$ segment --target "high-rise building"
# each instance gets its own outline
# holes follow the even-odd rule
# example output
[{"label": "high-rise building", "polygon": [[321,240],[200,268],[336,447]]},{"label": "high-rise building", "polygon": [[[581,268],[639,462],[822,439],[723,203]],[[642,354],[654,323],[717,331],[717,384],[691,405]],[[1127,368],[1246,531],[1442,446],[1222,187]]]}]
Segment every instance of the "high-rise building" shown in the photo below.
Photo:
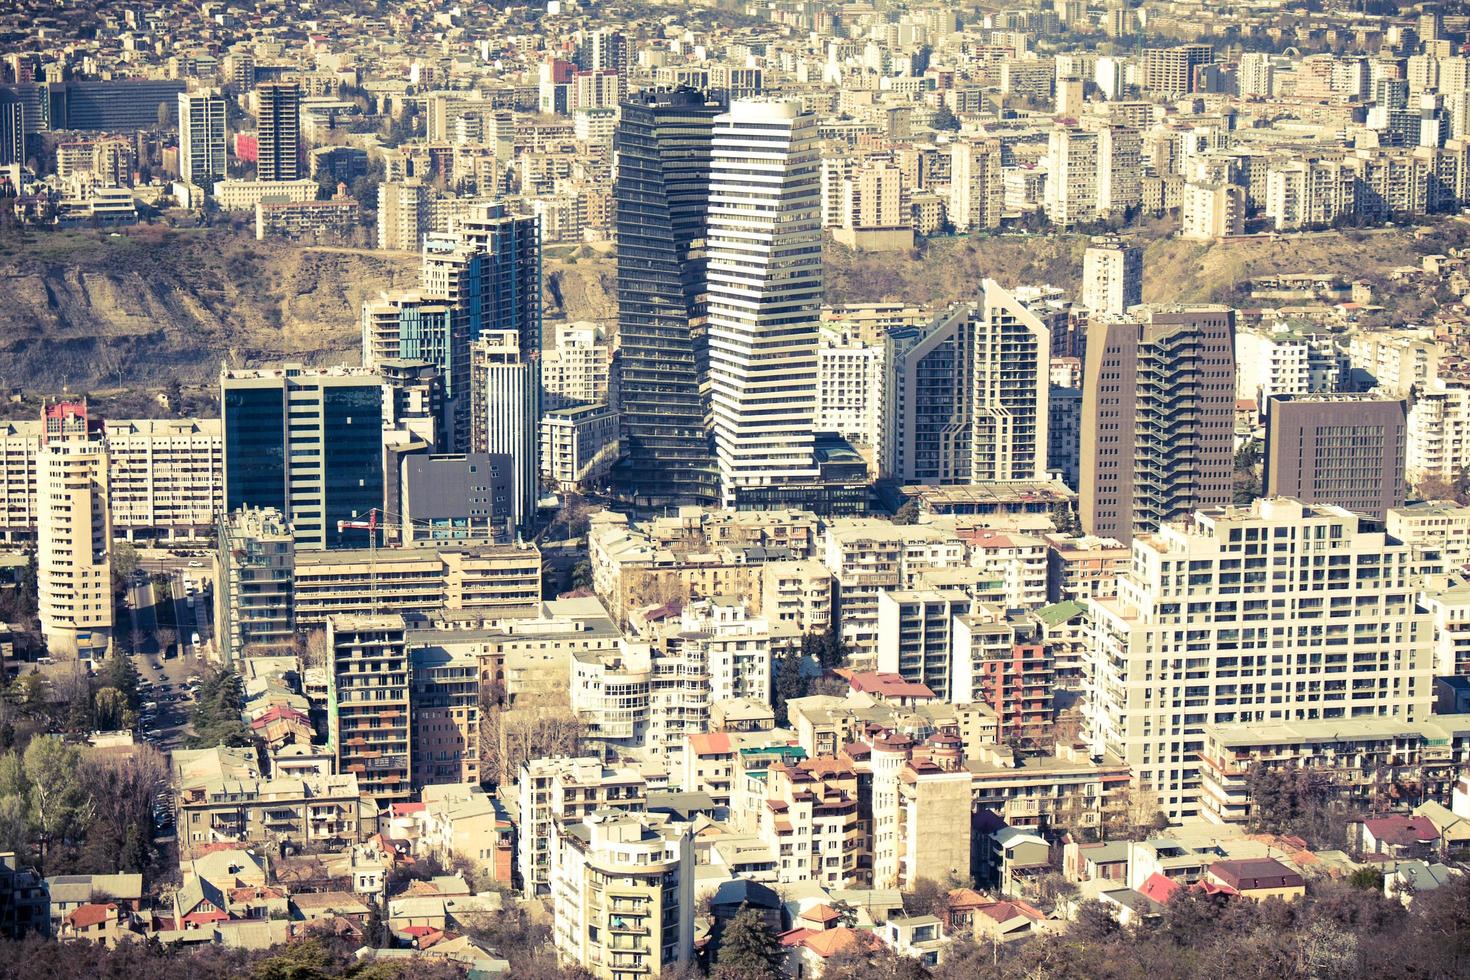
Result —
[{"label": "high-rise building", "polygon": [[1148,48],[1144,50],[1142,62],[1143,77],[1142,88],[1166,95],[1183,95],[1195,91],[1195,69],[1212,61],[1214,57],[1212,45],[1200,43],[1192,43],[1169,48]]},{"label": "high-rise building", "polygon": [[643,502],[712,502],[720,496],[700,387],[707,370],[705,318],[705,251],[713,122],[721,109],[698,92],[682,89],[671,92],[643,93],[625,104],[613,144],[618,165],[614,196],[616,205],[618,322],[620,347],[618,366],[622,462],[615,475],[626,493]]},{"label": "high-rise building", "polygon": [[1040,479],[1047,473],[1050,333],[1045,323],[1028,306],[990,279],[984,279],[981,305],[973,319],[974,381],[971,482]]},{"label": "high-rise building", "polygon": [[516,526],[524,527],[534,515],[538,498],[540,421],[538,377],[533,360],[526,356],[517,333],[508,329],[485,332],[470,348],[470,440],[472,451],[480,453],[503,454],[509,457],[511,469],[511,515]]},{"label": "high-rise building", "polygon": [[1044,192],[1044,205],[1048,219],[1063,228],[1095,220],[1098,212],[1099,132],[1072,128],[1057,128],[1050,131],[1047,158],[1048,169]]},{"label": "high-rise building", "polygon": [[1085,532],[1122,541],[1200,508],[1223,505],[1232,499],[1235,364],[1233,353],[1234,313],[1227,307],[1138,307],[1123,317],[1099,317],[1089,323],[1084,374],[1080,471],[1080,518]]},{"label": "high-rise building", "polygon": [[634,767],[607,768],[595,757],[571,758],[533,758],[522,763],[517,773],[515,784],[518,789],[517,836],[517,869],[524,894],[542,896],[550,893],[555,858],[553,852],[558,825],[575,823],[597,812],[613,809],[639,813],[646,809],[647,786],[644,776]]},{"label": "high-rise building", "polygon": [[89,419],[86,404],[63,402],[45,407],[43,414],[44,429],[37,464],[37,573],[38,613],[48,652],[54,657],[101,660],[111,648],[113,589],[111,570],[112,530],[109,506],[109,461],[100,421]]},{"label": "high-rise building", "polygon": [[225,369],[221,375],[221,406],[224,431],[225,508],[230,513],[243,506],[278,509],[293,528],[297,548],[325,548],[367,543],[364,531],[343,526],[345,522],[367,521],[369,512],[384,505],[383,448],[384,389],[381,377],[365,368],[308,369],[296,364],[277,369]]},{"label": "high-rise building", "polygon": [[724,503],[737,506],[746,489],[812,482],[819,476],[814,453],[818,326],[823,287],[816,117],[793,101],[739,100],[715,120],[711,166],[708,242],[709,367],[714,435]]},{"label": "high-rise building", "polygon": [[1225,724],[1270,726],[1296,722],[1386,718],[1412,723],[1428,717],[1432,703],[1433,638],[1430,617],[1415,601],[1424,573],[1439,563],[1340,508],[1312,506],[1284,498],[1266,498],[1246,507],[1200,509],[1190,523],[1172,523],[1133,543],[1133,568],[1120,577],[1117,599],[1089,600],[1092,619],[1085,726],[1095,756],[1112,751],[1132,768],[1135,792],[1149,795],[1172,821],[1200,815],[1205,727]]},{"label": "high-rise building", "polygon": [[335,758],[335,772],[356,775],[362,795],[375,797],[381,807],[411,797],[411,700],[410,667],[405,641],[406,627],[402,615],[376,616],[334,616],[327,618],[329,743]]},{"label": "high-rise building", "polygon": [[968,482],[971,462],[972,406],[974,387],[970,376],[973,362],[970,334],[971,315],[968,306],[956,306],[940,314],[924,327],[900,327],[888,332],[885,342],[884,416],[890,421],[885,430],[879,472],[904,484],[936,485]]},{"label": "high-rise building", "polygon": [[1143,255],[1141,248],[1116,236],[1099,236],[1091,239],[1084,253],[1082,304],[1091,312],[1122,315],[1130,308],[1142,303]]},{"label": "high-rise building", "polygon": [[291,529],[277,509],[248,508],[220,515],[218,530],[219,547],[215,569],[215,623],[219,647],[226,663],[252,655],[277,655],[293,653],[297,639],[292,592],[294,577],[294,543]]},{"label": "high-rise building", "polygon": [[1330,505],[1382,520],[1389,510],[1405,503],[1406,401],[1367,394],[1335,393],[1296,396],[1278,395],[1268,400],[1266,415],[1267,434],[1262,484],[1266,496],[1295,498],[1309,504]]},{"label": "high-rise building", "polygon": [[598,980],[614,980],[657,973],[690,961],[693,951],[694,867],[691,825],[673,822],[665,815],[603,813],[587,814],[580,823],[557,824],[554,829],[552,878],[553,936],[559,959],[566,964],[579,966]]},{"label": "high-rise building", "polygon": [[421,361],[434,365],[441,383],[444,417],[440,420],[445,446],[453,448],[468,445],[469,377],[469,341],[464,332],[468,323],[446,302],[426,298],[421,290],[381,292],[378,298],[365,301],[362,311],[363,366],[375,370],[386,362]]},{"label": "high-rise building", "polygon": [[0,90],[0,167],[8,167],[24,163],[26,159],[26,129],[24,104],[18,99]]},{"label": "high-rise building", "polygon": [[957,231],[966,232],[1000,227],[1004,209],[1004,187],[1002,177],[1002,157],[1000,140],[995,139],[956,141],[950,148],[950,185],[949,218]]},{"label": "high-rise building", "polygon": [[378,187],[378,248],[388,250],[418,251],[431,228],[429,188],[416,178],[400,181],[384,181]]},{"label": "high-rise building", "polygon": [[178,97],[179,143],[179,174],[181,179],[189,183],[202,186],[226,175],[226,107],[224,97],[214,90],[180,93]]},{"label": "high-rise building", "polygon": [[1438,480],[1452,486],[1470,471],[1470,386],[1456,380],[1446,381],[1435,377],[1426,387],[1417,390],[1408,416],[1409,430],[1406,468],[1409,480],[1417,484],[1427,480]]},{"label": "high-rise building", "polygon": [[302,178],[300,133],[300,87],[295,83],[271,82],[258,85],[255,92],[258,107],[257,124],[257,181],[293,181]]}]

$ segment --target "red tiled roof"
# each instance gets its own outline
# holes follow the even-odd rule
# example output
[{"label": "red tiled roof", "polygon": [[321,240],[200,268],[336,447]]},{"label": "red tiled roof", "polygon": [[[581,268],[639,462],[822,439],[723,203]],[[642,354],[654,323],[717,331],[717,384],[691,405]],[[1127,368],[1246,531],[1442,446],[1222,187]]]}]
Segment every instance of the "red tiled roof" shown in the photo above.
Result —
[{"label": "red tiled roof", "polygon": [[390,812],[392,816],[405,816],[414,813],[422,812],[425,808],[425,804],[421,802],[400,802],[390,804]]},{"label": "red tiled roof", "polygon": [[1299,887],[1305,883],[1300,874],[1273,858],[1268,858],[1219,861],[1210,866],[1209,873],[1226,885],[1239,891]]},{"label": "red tiled roof", "polygon": [[731,743],[727,733],[704,733],[691,735],[690,740],[695,755],[706,755],[727,754],[731,752]]},{"label": "red tiled roof", "polygon": [[872,951],[882,947],[882,942],[872,932],[845,927],[840,927],[826,930],[795,929],[781,935],[782,944],[788,946],[805,946],[824,960],[837,953],[856,948]]},{"label": "red tiled roof", "polygon": [[839,676],[845,676],[852,688],[859,692],[876,694],[886,697],[901,697],[935,699],[937,695],[925,685],[905,680],[899,673],[838,671]]},{"label": "red tiled roof", "polygon": [[1365,826],[1375,839],[1381,843],[1397,846],[1410,846],[1429,843],[1439,840],[1440,834],[1431,821],[1422,816],[1391,815],[1386,817],[1365,820]]},{"label": "red tiled roof", "polygon": [[68,913],[66,919],[71,926],[79,929],[92,927],[100,924],[111,918],[119,907],[114,903],[98,904],[90,903],[82,905]]},{"label": "red tiled roof", "polygon": [[802,912],[800,918],[808,921],[825,924],[841,918],[841,914],[827,904],[819,904]]},{"label": "red tiled roof", "polygon": [[1143,882],[1138,891],[1146,897],[1160,904],[1167,904],[1172,897],[1184,888],[1178,881],[1170,879],[1159,872],[1154,872]]}]

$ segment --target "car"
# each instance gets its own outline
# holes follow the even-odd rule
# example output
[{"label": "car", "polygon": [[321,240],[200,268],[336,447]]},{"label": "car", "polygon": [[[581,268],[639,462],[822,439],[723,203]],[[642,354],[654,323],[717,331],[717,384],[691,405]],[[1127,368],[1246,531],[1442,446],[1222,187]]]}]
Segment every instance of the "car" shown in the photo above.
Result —
[{"label": "car", "polygon": [[192,560],[188,562],[188,567],[195,568],[201,568],[204,566],[204,562],[197,560]]}]

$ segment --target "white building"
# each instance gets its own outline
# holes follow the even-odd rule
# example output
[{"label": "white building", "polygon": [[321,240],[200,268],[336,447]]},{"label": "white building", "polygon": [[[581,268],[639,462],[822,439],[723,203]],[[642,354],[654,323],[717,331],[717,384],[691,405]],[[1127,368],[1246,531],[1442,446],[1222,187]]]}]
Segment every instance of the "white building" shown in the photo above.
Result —
[{"label": "white building", "polygon": [[982,280],[983,299],[973,327],[974,384],[971,480],[976,482],[1039,479],[1047,472],[1049,410],[1048,406],[1051,338],[1049,328],[1028,305],[990,279]]},{"label": "white building", "polygon": [[646,806],[647,785],[642,773],[631,767],[605,767],[601,761],[593,757],[571,758],[531,759],[519,768],[516,783],[518,793],[517,834],[517,868],[525,895],[545,895],[550,891],[554,864],[553,853],[557,824],[574,823],[600,810],[613,809],[641,812]]},{"label": "white building", "polygon": [[1182,193],[1180,237],[1197,241],[1211,241],[1224,237],[1244,234],[1246,210],[1246,192],[1244,187],[1222,181],[1187,181],[1183,187]]},{"label": "white building", "polygon": [[1120,577],[1116,600],[1090,600],[1089,672],[1084,725],[1095,754],[1111,750],[1132,768],[1137,789],[1155,796],[1162,811],[1174,821],[1200,814],[1200,760],[1205,726],[1384,717],[1417,722],[1428,715],[1432,703],[1433,641],[1431,618],[1415,604],[1422,577],[1434,564],[1413,547],[1396,542],[1345,510],[1276,498],[1259,500],[1249,508],[1228,507],[1197,511],[1193,525],[1164,524],[1157,533],[1134,537],[1132,571]]},{"label": "white building", "polygon": [[203,90],[196,92],[180,92],[178,97],[179,153],[179,177],[188,183],[202,187],[227,174],[226,138],[226,105],[224,99],[217,90]]},{"label": "white building", "polygon": [[955,141],[950,148],[950,190],[949,217],[957,232],[966,232],[1000,227],[1005,205],[1005,191],[1002,174],[1000,141],[996,139]]},{"label": "white building", "polygon": [[695,888],[693,842],[690,826],[648,814],[590,813],[580,821],[556,824],[551,888],[553,900],[553,940],[561,963],[578,966],[600,980],[624,980],[629,977],[658,976],[666,969],[690,962],[693,953]]},{"label": "white building", "polygon": [[511,330],[485,331],[471,346],[472,431],[484,434],[474,451],[509,454],[513,461],[513,510],[517,526],[527,524],[534,514],[539,495],[539,393],[534,364],[520,350],[518,332]]},{"label": "white building", "polygon": [[1452,501],[1425,501],[1387,510],[1385,530],[1399,540],[1422,549],[1438,552],[1447,569],[1460,569],[1470,565],[1470,507],[1461,506]]},{"label": "white building", "polygon": [[421,247],[424,236],[432,230],[430,212],[430,189],[420,180],[413,178],[400,181],[384,181],[378,187],[378,248],[388,250],[416,251]]},{"label": "white building", "polygon": [[588,321],[557,324],[554,335],[556,345],[542,354],[542,380],[544,407],[550,409],[607,402],[609,397],[610,352],[604,331],[598,324]]},{"label": "white building", "polygon": [[1427,479],[1437,479],[1452,485],[1464,476],[1470,468],[1470,388],[1461,383],[1444,381],[1435,377],[1425,389],[1419,390],[1408,412],[1408,432],[1406,470],[1410,482],[1416,484]]},{"label": "white building", "polygon": [[1341,387],[1344,362],[1332,337],[1326,335],[1269,332],[1255,329],[1241,329],[1235,335],[1236,369],[1236,397],[1243,399],[1255,399],[1261,407],[1274,395],[1300,396],[1337,391]]},{"label": "white building", "polygon": [[1142,249],[1116,236],[1102,236],[1091,239],[1084,253],[1082,304],[1091,312],[1122,315],[1131,307],[1142,303],[1143,259]]},{"label": "white building", "polygon": [[738,100],[714,122],[708,233],[708,345],[715,441],[725,503],[734,504],[742,489],[815,479],[813,436],[816,410],[818,322],[823,289],[816,119],[797,102]]},{"label": "white building", "polygon": [[859,447],[880,446],[883,423],[884,346],[849,336],[840,336],[824,329],[818,351],[817,431],[839,433]]},{"label": "white building", "polygon": [[581,404],[547,411],[541,416],[540,433],[540,455],[541,477],[562,492],[576,491],[583,483],[598,478],[610,470],[616,458],[619,432],[618,414],[607,405],[600,404]]},{"label": "white building", "polygon": [[44,430],[37,466],[38,531],[37,574],[39,617],[48,652],[53,656],[101,660],[110,652],[113,602],[111,569],[112,531],[109,509],[109,472],[107,448],[98,425],[89,422],[85,404],[61,403],[46,408]]},{"label": "white building", "polygon": [[1349,338],[1348,355],[1351,368],[1368,376],[1373,386],[1384,389],[1395,397],[1408,397],[1411,388],[1425,389],[1438,376],[1441,353],[1439,345],[1422,330],[1357,332]]}]

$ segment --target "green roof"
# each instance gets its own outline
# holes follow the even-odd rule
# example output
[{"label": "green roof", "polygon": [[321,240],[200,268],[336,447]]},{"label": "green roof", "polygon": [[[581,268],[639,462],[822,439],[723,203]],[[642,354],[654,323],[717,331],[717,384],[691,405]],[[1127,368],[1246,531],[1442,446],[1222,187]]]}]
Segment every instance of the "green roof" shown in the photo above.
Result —
[{"label": "green roof", "polygon": [[1073,619],[1084,612],[1086,608],[1082,603],[1072,600],[1068,600],[1044,607],[1036,611],[1034,615],[1046,626],[1055,626]]}]

